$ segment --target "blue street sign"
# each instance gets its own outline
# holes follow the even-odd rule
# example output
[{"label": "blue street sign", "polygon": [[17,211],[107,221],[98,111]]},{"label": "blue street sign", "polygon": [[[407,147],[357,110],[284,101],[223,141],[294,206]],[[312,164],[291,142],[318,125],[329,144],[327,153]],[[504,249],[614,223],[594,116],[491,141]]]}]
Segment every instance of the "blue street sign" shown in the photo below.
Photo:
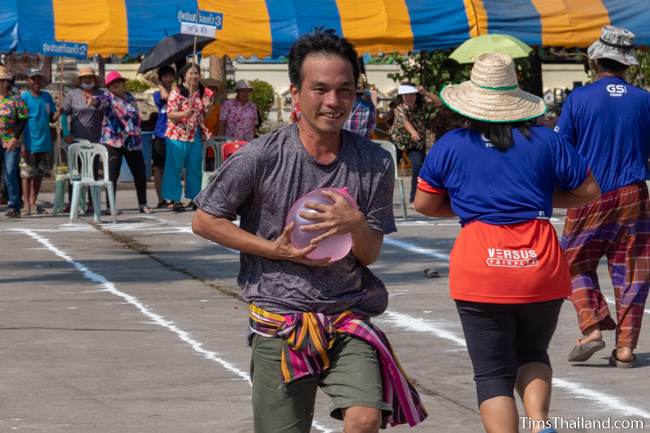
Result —
[{"label": "blue street sign", "polygon": [[60,57],[68,57],[82,59],[86,59],[88,55],[88,48],[87,44],[57,41],[44,41],[42,44],[42,53],[47,56]]},{"label": "blue street sign", "polygon": [[223,14],[218,12],[213,12],[209,11],[199,10],[198,17],[196,11],[187,11],[179,10],[177,14],[178,21],[182,23],[182,22],[191,23],[210,26],[216,27],[217,30],[221,30],[223,26]]}]

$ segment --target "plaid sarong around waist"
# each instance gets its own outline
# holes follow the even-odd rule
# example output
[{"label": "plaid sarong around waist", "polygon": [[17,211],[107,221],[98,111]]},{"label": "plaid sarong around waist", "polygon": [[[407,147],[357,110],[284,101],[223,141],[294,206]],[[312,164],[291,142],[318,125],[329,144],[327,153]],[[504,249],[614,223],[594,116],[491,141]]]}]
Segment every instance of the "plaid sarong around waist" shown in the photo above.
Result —
[{"label": "plaid sarong around waist", "polygon": [[645,182],[633,184],[602,194],[601,197],[581,207],[567,209],[565,232],[578,231],[583,232],[593,230],[611,230],[611,225],[623,225],[634,226],[647,224],[648,218],[648,188]]},{"label": "plaid sarong around waist", "polygon": [[388,340],[382,331],[362,315],[348,311],[335,315],[327,315],[309,312],[286,314],[284,315],[268,312],[250,303],[249,310],[250,332],[266,337],[277,337],[286,340],[287,344],[283,349],[281,356],[281,373],[285,383],[289,383],[303,377],[320,374],[330,368],[329,350],[333,347],[337,334],[345,333],[363,340],[375,349],[379,357],[382,380],[383,401],[392,407],[392,414],[384,421],[392,425],[407,424],[414,426],[423,421],[427,416],[419,395],[402,368]]},{"label": "plaid sarong around waist", "polygon": [[[611,243],[620,241],[621,234],[647,236],[650,231],[650,205],[647,185],[643,183],[632,184],[604,194],[599,198],[581,207],[568,209],[560,246],[566,251],[570,266],[575,266],[571,259],[572,255],[596,241]],[[599,248],[590,247],[588,255],[598,259],[605,253]],[[645,252],[641,251],[635,254],[642,256],[649,254],[650,248],[644,248]]]}]

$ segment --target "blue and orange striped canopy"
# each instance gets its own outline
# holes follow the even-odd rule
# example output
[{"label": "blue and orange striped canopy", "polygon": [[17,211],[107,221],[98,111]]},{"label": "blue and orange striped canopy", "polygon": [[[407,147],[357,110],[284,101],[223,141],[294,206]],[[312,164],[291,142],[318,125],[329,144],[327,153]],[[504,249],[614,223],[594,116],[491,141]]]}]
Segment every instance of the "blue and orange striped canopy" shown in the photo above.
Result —
[{"label": "blue and orange striped canopy", "polygon": [[488,33],[508,33],[531,45],[585,47],[598,38],[602,24],[612,24],[628,28],[635,33],[639,44],[650,45],[650,0],[95,0],[3,0],[0,9],[0,52],[40,52],[44,41],[63,41],[87,44],[89,55],[129,54],[134,55],[146,52],[165,36],[180,32],[179,12],[211,11],[223,13],[223,28],[216,33],[217,41],[204,50],[204,54],[273,57],[285,55],[298,36],[318,26],[333,28],[354,42],[361,53],[421,51],[456,47],[470,37]]}]

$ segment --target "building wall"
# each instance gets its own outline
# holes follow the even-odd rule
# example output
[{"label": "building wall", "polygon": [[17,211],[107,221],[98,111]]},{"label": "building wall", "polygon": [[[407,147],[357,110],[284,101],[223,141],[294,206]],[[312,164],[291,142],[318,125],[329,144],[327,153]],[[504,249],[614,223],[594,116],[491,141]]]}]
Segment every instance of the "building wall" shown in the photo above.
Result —
[{"label": "building wall", "polygon": [[585,73],[583,65],[569,64],[543,64],[542,69],[543,87],[545,92],[548,90],[552,90],[557,88],[562,89],[573,89],[573,82],[582,82],[583,85],[589,82],[589,76]]}]

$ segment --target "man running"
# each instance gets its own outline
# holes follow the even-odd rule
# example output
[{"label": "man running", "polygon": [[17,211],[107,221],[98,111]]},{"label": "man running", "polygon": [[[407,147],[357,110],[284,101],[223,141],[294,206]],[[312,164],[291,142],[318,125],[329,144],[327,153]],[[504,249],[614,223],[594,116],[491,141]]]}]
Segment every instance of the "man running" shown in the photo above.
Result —
[{"label": "man running", "polygon": [[[249,305],[254,425],[254,432],[309,433],[312,421],[316,393],[318,386],[333,399],[332,417],[343,420],[345,433],[376,433],[382,423],[415,425],[426,417],[417,393],[396,362],[385,336],[369,319],[385,311],[388,300],[385,285],[366,267],[378,258],[384,235],[396,231],[392,209],[394,169],[390,155],[366,138],[342,129],[353,105],[359,70],[356,51],[351,44],[331,31],[318,30],[300,38],[292,48],[288,59],[292,99],[302,108],[298,124],[282,128],[252,141],[228,159],[195,201],[198,209],[193,222],[194,233],[242,252],[239,281]],[[341,194],[329,192],[333,205],[312,205],[313,212],[301,214],[314,223],[303,227],[326,232],[305,249],[297,249],[288,241],[294,224],[284,225],[291,205],[304,194],[321,187],[346,188],[360,207],[356,211]],[[313,260],[306,257],[322,239],[341,233],[351,233],[352,252],[339,261],[330,264],[329,259]],[[239,227],[231,223],[238,215],[240,219]]]}]

